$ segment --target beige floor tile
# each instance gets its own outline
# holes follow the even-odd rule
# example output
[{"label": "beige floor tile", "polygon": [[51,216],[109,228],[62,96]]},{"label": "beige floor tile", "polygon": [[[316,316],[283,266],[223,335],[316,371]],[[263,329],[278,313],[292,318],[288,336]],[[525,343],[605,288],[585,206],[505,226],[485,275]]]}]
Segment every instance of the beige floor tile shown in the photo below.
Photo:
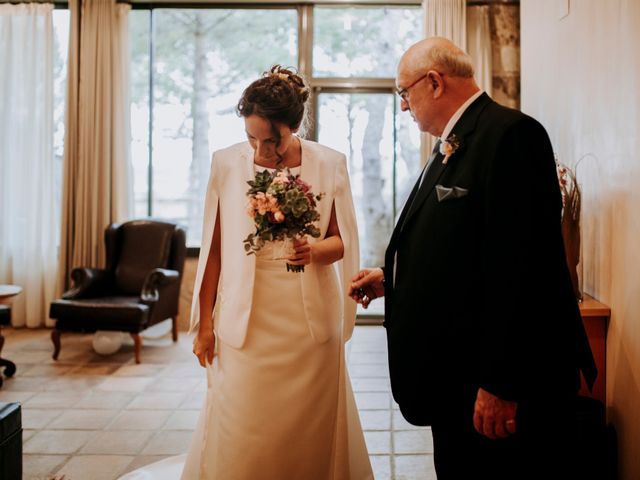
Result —
[{"label": "beige floor tile", "polygon": [[126,467],[122,474],[127,473],[150,464],[157,462],[164,459],[170,455],[139,455],[133,459],[131,463]]},{"label": "beige floor tile", "polygon": [[195,392],[205,392],[208,387],[208,383],[206,378],[199,380],[195,388],[194,389]]},{"label": "beige floor tile", "polygon": [[373,471],[375,480],[392,480],[391,465],[391,457],[388,455],[371,455],[370,458],[371,464]]},{"label": "beige floor tile", "polygon": [[76,409],[67,411],[47,425],[49,429],[64,430],[101,430],[115,418],[119,411],[118,410],[80,409]]},{"label": "beige floor tile", "polygon": [[72,408],[82,399],[86,396],[86,392],[42,392],[32,396],[29,400],[25,402],[24,406],[30,408]]},{"label": "beige floor tile", "polygon": [[0,402],[4,402],[8,403],[13,402],[19,402],[23,404],[29,399],[33,397],[37,392],[18,392],[8,391],[0,388]]},{"label": "beige floor tile", "polygon": [[180,406],[180,409],[201,409],[204,403],[205,395],[206,397],[206,392],[202,391],[203,392],[194,392],[188,396]]},{"label": "beige floor tile", "polygon": [[433,454],[433,442],[431,432],[424,429],[423,430],[407,431],[401,431],[393,432],[393,437],[394,453],[399,454]]},{"label": "beige floor tile", "polygon": [[5,391],[15,391],[38,392],[44,390],[47,384],[51,382],[51,378],[41,378],[23,377],[17,376],[19,377],[4,378],[2,390]]},{"label": "beige floor tile", "polygon": [[390,410],[361,410],[359,413],[363,430],[390,430],[391,426],[391,414]]},{"label": "beige floor tile", "polygon": [[22,426],[26,429],[44,429],[53,419],[62,415],[65,410],[59,409],[40,409],[22,408]]},{"label": "beige floor tile", "polygon": [[104,431],[97,434],[88,442],[81,451],[82,454],[126,455],[137,455],[152,436],[152,433],[147,431]]},{"label": "beige floor tile", "polygon": [[84,479],[99,480],[115,480],[123,473],[127,465],[131,463],[133,456],[103,455],[79,455],[70,459],[56,474],[60,477],[64,475],[65,480],[80,480]]},{"label": "beige floor tile", "polygon": [[55,379],[46,383],[44,390],[49,391],[88,391],[100,384],[104,380],[99,377],[93,377],[67,376],[63,378]]},{"label": "beige floor tile", "polygon": [[395,470],[395,480],[437,480],[432,455],[395,455],[393,459]]},{"label": "beige floor tile", "polygon": [[76,408],[93,409],[110,409],[123,408],[135,398],[135,393],[113,392],[93,391],[78,402],[75,406]]},{"label": "beige floor tile", "polygon": [[42,480],[51,478],[56,471],[67,461],[69,457],[64,455],[49,455],[25,454],[23,457],[23,480]]},{"label": "beige floor tile", "polygon": [[148,386],[144,391],[151,392],[191,392],[202,382],[197,378],[184,378],[180,379],[174,378],[156,378],[153,383]]},{"label": "beige floor tile", "polygon": [[23,429],[22,436],[22,440],[23,444],[39,431],[40,430],[32,429]]},{"label": "beige floor tile", "polygon": [[386,365],[388,361],[387,355],[384,355],[375,353],[371,353],[353,352],[348,358],[349,365]]},{"label": "beige floor tile", "polygon": [[122,366],[115,371],[113,375],[118,377],[122,376],[129,377],[154,377],[158,373],[165,367],[161,365],[147,364],[134,364],[132,365],[126,365]]},{"label": "beige floor tile", "polygon": [[145,455],[174,455],[186,453],[190,444],[192,432],[172,431],[160,431],[147,445],[141,453]]},{"label": "beige floor tile", "polygon": [[163,426],[172,413],[172,410],[157,410],[151,411],[138,410],[134,411],[123,411],[107,428],[107,430],[158,430]]},{"label": "beige floor tile", "polygon": [[155,392],[151,393],[142,393],[136,396],[136,397],[131,403],[127,405],[126,409],[174,409],[179,407],[186,397],[187,393],[167,392]]},{"label": "beige floor tile", "polygon": [[[98,354],[90,347],[85,353],[86,364],[120,363],[122,365],[135,363],[133,347],[123,345],[119,351],[113,354],[107,355],[102,355]],[[143,362],[144,360],[144,349],[142,354]]]},{"label": "beige floor tile", "polygon": [[390,389],[390,383],[388,378],[352,378],[351,381],[354,392],[388,392]]},{"label": "beige floor tile", "polygon": [[95,432],[91,431],[57,430],[42,430],[38,432],[24,444],[24,453],[41,454],[72,454],[76,452],[81,448],[94,436]]},{"label": "beige floor tile", "polygon": [[378,409],[389,409],[390,405],[390,395],[387,393],[356,393],[355,396],[356,402],[359,410]]},{"label": "beige floor tile", "polygon": [[426,430],[430,431],[430,427],[418,426],[413,425],[406,421],[399,410],[394,409],[392,413],[392,430]]},{"label": "beige floor tile", "polygon": [[97,389],[105,391],[120,392],[142,392],[153,380],[153,378],[147,377],[109,377],[97,386]]},{"label": "beige floor tile", "polygon": [[23,365],[36,365],[49,363],[52,358],[53,347],[51,352],[39,351],[3,351],[3,356],[5,356],[15,363],[19,368]]},{"label": "beige floor tile", "polygon": [[377,454],[389,454],[391,451],[391,436],[390,432],[366,431],[364,433],[367,448],[370,455]]},{"label": "beige floor tile", "polygon": [[75,368],[75,366],[67,364],[50,364],[48,365],[35,365],[30,368],[25,372],[24,371],[23,376],[30,377],[44,377],[44,376],[53,378],[60,377],[67,374]]},{"label": "beige floor tile", "polygon": [[389,372],[387,364],[372,365],[364,364],[357,364],[349,367],[349,372],[352,378],[385,378],[385,379],[389,377]]},{"label": "beige floor tile", "polygon": [[203,368],[199,366],[199,364],[195,361],[187,363],[179,363],[168,366],[162,373],[162,376],[172,378],[172,377],[183,378],[201,378],[205,377],[205,373]]},{"label": "beige floor tile", "polygon": [[178,410],[171,415],[163,427],[164,430],[181,430],[194,431],[200,414],[200,410]]},{"label": "beige floor tile", "polygon": [[82,365],[78,366],[69,373],[74,376],[106,376],[111,374],[117,370],[122,367],[122,364],[114,363],[106,363],[102,364],[98,364]]}]

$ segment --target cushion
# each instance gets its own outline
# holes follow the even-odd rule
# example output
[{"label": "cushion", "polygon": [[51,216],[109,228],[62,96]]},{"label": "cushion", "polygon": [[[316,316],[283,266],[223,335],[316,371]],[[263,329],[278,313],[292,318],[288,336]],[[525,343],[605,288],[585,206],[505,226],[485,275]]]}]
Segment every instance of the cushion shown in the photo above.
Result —
[{"label": "cushion", "polygon": [[132,295],[140,293],[146,277],[150,271],[156,268],[166,268],[169,260],[172,236],[175,228],[173,224],[141,221],[132,221],[122,225],[121,240],[119,255],[115,272],[115,281],[118,291],[126,295]]}]

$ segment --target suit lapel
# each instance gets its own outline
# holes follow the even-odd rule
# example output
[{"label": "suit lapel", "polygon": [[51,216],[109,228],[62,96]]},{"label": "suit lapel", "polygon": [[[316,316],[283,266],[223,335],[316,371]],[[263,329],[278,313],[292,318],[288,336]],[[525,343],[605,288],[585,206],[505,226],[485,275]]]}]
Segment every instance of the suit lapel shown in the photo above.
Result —
[{"label": "suit lapel", "polygon": [[466,146],[470,135],[475,130],[479,116],[483,109],[492,101],[486,93],[483,93],[467,108],[460,119],[454,127],[451,133],[460,139],[460,146],[445,165],[442,162],[444,156],[438,152],[433,164],[426,173],[423,183],[404,220],[404,224],[410,222],[427,199],[443,174],[447,168],[453,163],[458,164],[463,160]]}]

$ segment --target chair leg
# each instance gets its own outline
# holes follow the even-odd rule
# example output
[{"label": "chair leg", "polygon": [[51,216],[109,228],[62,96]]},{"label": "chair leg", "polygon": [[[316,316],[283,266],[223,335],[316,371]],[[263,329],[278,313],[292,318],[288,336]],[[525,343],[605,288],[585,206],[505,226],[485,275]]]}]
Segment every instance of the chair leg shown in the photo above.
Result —
[{"label": "chair leg", "polygon": [[60,342],[61,335],[61,331],[56,329],[54,329],[51,333],[51,339],[54,345],[54,348],[53,359],[56,360],[58,359],[61,348],[61,340]]},{"label": "chair leg", "polygon": [[[14,375],[16,371],[16,367],[15,363],[9,360],[0,357],[0,366],[5,368],[4,373],[8,378]],[[0,354],[1,354],[5,339],[2,333],[2,329],[0,326]],[[0,376],[0,388],[2,385],[2,379]]]},{"label": "chair leg", "polygon": [[131,336],[134,342],[134,351],[136,364],[140,364],[141,362],[141,342],[142,344],[141,338],[138,333],[130,333]]},{"label": "chair leg", "polygon": [[177,318],[177,317],[178,316],[174,316],[173,318],[172,316],[172,336],[173,342],[177,342],[178,340]]}]

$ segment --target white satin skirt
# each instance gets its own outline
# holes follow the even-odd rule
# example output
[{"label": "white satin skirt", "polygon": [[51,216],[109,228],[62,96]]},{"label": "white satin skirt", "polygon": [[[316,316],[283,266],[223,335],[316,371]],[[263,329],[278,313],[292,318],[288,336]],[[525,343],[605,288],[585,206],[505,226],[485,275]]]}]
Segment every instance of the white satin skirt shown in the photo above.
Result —
[{"label": "white satin skirt", "polygon": [[252,310],[245,345],[240,349],[233,348],[219,340],[213,365],[207,367],[208,388],[206,398],[187,454],[163,460],[121,477],[128,480],[307,480],[357,480],[374,479],[353,394],[345,364],[344,348],[340,325],[336,327],[336,337],[320,345],[312,339],[303,311],[300,273],[287,272],[283,261],[258,258]]}]

